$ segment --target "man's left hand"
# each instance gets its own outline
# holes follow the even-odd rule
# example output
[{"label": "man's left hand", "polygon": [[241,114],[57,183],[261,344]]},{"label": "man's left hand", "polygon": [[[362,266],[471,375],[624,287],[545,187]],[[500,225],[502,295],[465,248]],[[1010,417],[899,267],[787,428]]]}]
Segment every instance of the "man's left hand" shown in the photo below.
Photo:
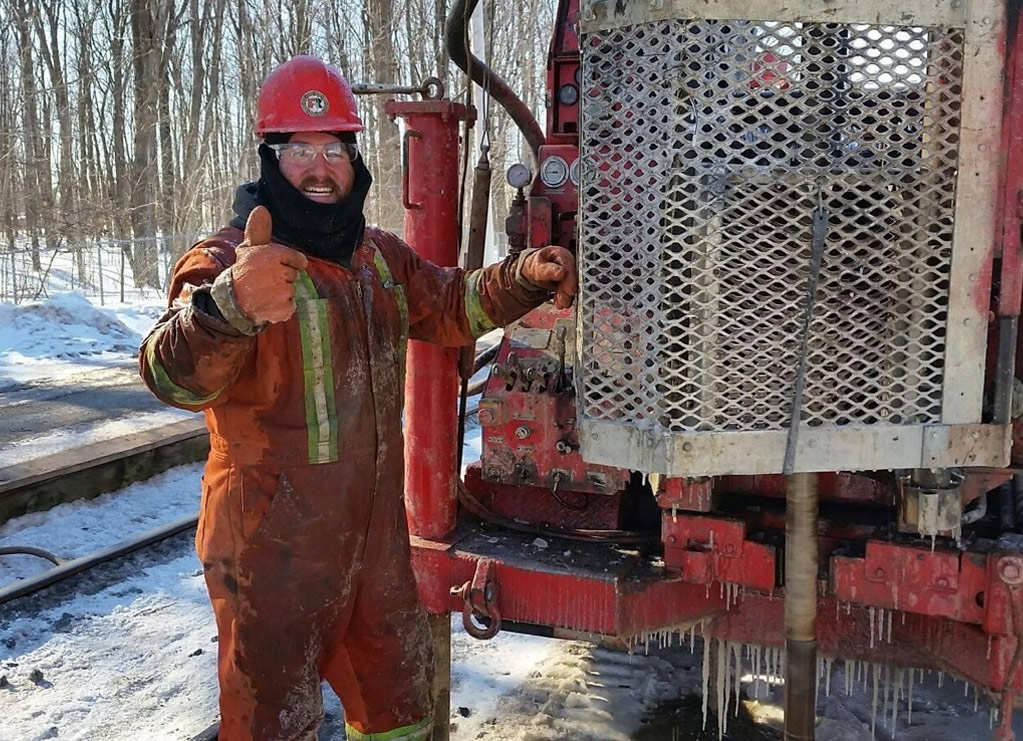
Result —
[{"label": "man's left hand", "polygon": [[571,253],[563,247],[551,245],[540,249],[528,255],[521,269],[522,276],[533,284],[555,292],[555,306],[560,309],[570,308],[578,291],[575,259]]}]

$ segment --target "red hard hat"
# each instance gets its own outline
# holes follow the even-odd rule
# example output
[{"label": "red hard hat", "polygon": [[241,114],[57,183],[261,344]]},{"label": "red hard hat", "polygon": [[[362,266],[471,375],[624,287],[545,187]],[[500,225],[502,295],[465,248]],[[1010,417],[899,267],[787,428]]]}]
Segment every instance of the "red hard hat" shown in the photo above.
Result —
[{"label": "red hard hat", "polygon": [[364,127],[357,113],[356,103],[351,87],[336,69],[311,56],[296,56],[273,70],[264,82],[259,95],[255,133],[260,136],[275,132],[324,131],[360,132]]}]

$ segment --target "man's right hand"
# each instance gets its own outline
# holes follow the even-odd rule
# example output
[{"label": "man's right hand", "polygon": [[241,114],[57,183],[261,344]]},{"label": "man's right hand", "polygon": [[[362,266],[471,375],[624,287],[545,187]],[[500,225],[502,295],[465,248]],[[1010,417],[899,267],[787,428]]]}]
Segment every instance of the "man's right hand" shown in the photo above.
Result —
[{"label": "man's right hand", "polygon": [[264,206],[257,206],[248,217],[244,233],[245,239],[236,250],[236,263],[231,267],[234,292],[238,306],[248,319],[257,324],[282,322],[290,319],[296,309],[294,284],[299,272],[307,267],[307,257],[302,253],[279,244],[272,243],[272,220],[269,211]]}]

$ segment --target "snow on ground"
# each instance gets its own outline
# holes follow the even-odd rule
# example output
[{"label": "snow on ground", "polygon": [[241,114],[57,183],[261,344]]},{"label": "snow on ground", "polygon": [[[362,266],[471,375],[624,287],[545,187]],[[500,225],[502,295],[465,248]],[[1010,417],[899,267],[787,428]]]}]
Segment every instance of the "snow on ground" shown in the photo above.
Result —
[{"label": "snow on ground", "polygon": [[[202,731],[216,716],[215,627],[189,532],[160,546],[131,556],[99,574],[92,574],[0,609],[0,682],[0,741],[31,741],[54,738],[95,741],[128,739],[185,740]],[[644,649],[642,643],[633,654],[587,643],[504,633],[485,643],[467,636],[457,615],[453,619],[452,737],[454,741],[646,741],[718,738],[714,716],[701,731],[702,644]],[[89,552],[198,509],[199,464],[177,468],[119,492],[18,518],[0,528],[0,545],[36,545],[69,557]],[[989,716],[983,696],[974,712],[974,693],[947,678],[939,690],[936,674],[916,679],[912,725],[908,725],[906,692],[899,702],[896,738],[929,741],[989,738]],[[830,697],[821,689],[819,738],[829,741],[865,741],[870,738],[872,686],[857,682],[853,697],[845,697],[842,665],[833,667]],[[731,719],[726,739],[777,739],[783,691],[754,682],[749,661],[743,668],[744,713]],[[33,573],[46,564],[24,557],[0,560],[0,584]],[[340,705],[325,687],[326,722],[319,740],[342,739]],[[876,723],[877,739],[891,739],[891,705],[883,708],[883,683]],[[465,457],[479,446],[478,427],[470,426]]]},{"label": "snow on ground", "polygon": [[154,301],[143,305],[122,305],[102,309],[95,306],[80,293],[62,293],[46,300],[20,304],[0,303],[0,389],[26,383],[38,383],[43,380],[68,380],[90,368],[106,368],[123,363],[136,355],[139,343],[147,326],[152,324],[162,307]]},{"label": "snow on ground", "polygon": [[[158,546],[0,609],[0,741],[189,739],[216,719],[215,626],[189,532]],[[504,633],[484,643],[467,636],[457,615],[452,620],[452,737],[454,741],[650,741],[717,738],[717,719],[702,720],[702,643],[629,653],[586,643]],[[164,308],[156,297],[147,304],[95,307],[80,295],[66,294],[36,304],[0,305],[0,390],[31,382],[83,384],[83,371],[99,384],[105,371],[131,361],[140,338]],[[36,545],[67,559],[88,553],[198,510],[200,464],[179,467],[122,491],[18,518],[0,527],[0,545]],[[932,674],[917,679],[911,724],[906,687],[897,703],[895,739],[946,741],[990,738],[988,705],[961,684]],[[873,710],[872,671],[858,677],[852,697],[844,696],[844,667],[839,663],[832,670],[830,695],[822,688],[818,737],[826,741],[867,741],[874,723],[877,739],[893,739],[891,700],[882,683],[876,714]],[[754,680],[748,661],[742,670],[743,713],[730,719],[726,739],[778,739],[783,690]],[[151,423],[158,415],[144,415],[38,437],[19,450],[19,458],[126,432]],[[47,568],[45,561],[25,556],[0,557],[0,586]],[[332,692],[325,687],[326,721],[319,740],[340,739],[342,710]],[[463,458],[467,463],[480,457],[479,427],[470,421]]]},{"label": "snow on ground", "polygon": [[100,422],[65,428],[59,428],[45,434],[13,441],[0,447],[0,468],[57,453],[63,450],[96,442],[115,439],[122,436],[176,422],[194,415],[189,412],[168,407],[154,412],[138,413],[127,417],[111,419]]},{"label": "snow on ground", "polygon": [[[57,399],[88,389],[122,391],[129,387],[142,387],[137,375],[137,351],[142,338],[164,310],[164,301],[156,296],[135,303],[109,304],[101,309],[80,293],[57,294],[47,300],[18,304],[0,303],[0,409],[4,415],[17,415],[17,407]],[[60,420],[49,433],[26,436],[14,435],[0,443],[0,467],[58,452],[63,449],[114,438],[135,431],[156,427],[185,418],[189,413],[164,406],[153,400],[152,409],[127,415],[76,423]]]},{"label": "snow on ground", "polygon": [[[199,484],[203,463],[175,467],[143,482],[130,485],[119,491],[102,495],[92,500],[80,500],[59,505],[47,511],[32,513],[16,518],[0,526],[0,546],[29,545],[46,550],[66,560],[83,556],[174,520],[198,512]],[[0,586],[31,576],[48,568],[50,563],[31,556],[2,556],[0,560]]]}]

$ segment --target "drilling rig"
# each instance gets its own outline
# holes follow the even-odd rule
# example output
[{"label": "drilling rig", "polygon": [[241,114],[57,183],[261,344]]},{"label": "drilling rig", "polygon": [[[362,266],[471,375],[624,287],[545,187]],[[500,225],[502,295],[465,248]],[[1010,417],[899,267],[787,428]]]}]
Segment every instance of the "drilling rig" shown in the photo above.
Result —
[{"label": "drilling rig", "polygon": [[[432,620],[440,667],[437,738],[446,738],[443,692],[452,611],[481,639],[511,628],[631,644],[690,630],[710,644],[754,644],[757,664],[769,660],[785,681],[785,739],[813,739],[818,666],[834,659],[948,671],[984,690],[999,714],[994,739],[1010,740],[1014,698],[1023,691],[1023,395],[1016,373],[1023,270],[1023,32],[1020,3],[989,0],[826,1],[732,0],[560,0],[548,58],[545,128],[499,76],[466,48],[465,22],[476,0],[458,0],[446,28],[451,59],[511,114],[533,158],[507,173],[516,194],[505,226],[511,251],[559,243],[577,254],[581,294],[572,310],[543,305],[504,331],[479,406],[483,454],[460,475],[456,399],[472,368],[461,352],[410,342],[406,388],[407,508],[420,593]],[[387,103],[404,125],[406,238],[437,263],[456,264],[459,127],[474,117],[472,108],[447,100]],[[570,547],[533,548],[536,535],[571,541]]]}]

